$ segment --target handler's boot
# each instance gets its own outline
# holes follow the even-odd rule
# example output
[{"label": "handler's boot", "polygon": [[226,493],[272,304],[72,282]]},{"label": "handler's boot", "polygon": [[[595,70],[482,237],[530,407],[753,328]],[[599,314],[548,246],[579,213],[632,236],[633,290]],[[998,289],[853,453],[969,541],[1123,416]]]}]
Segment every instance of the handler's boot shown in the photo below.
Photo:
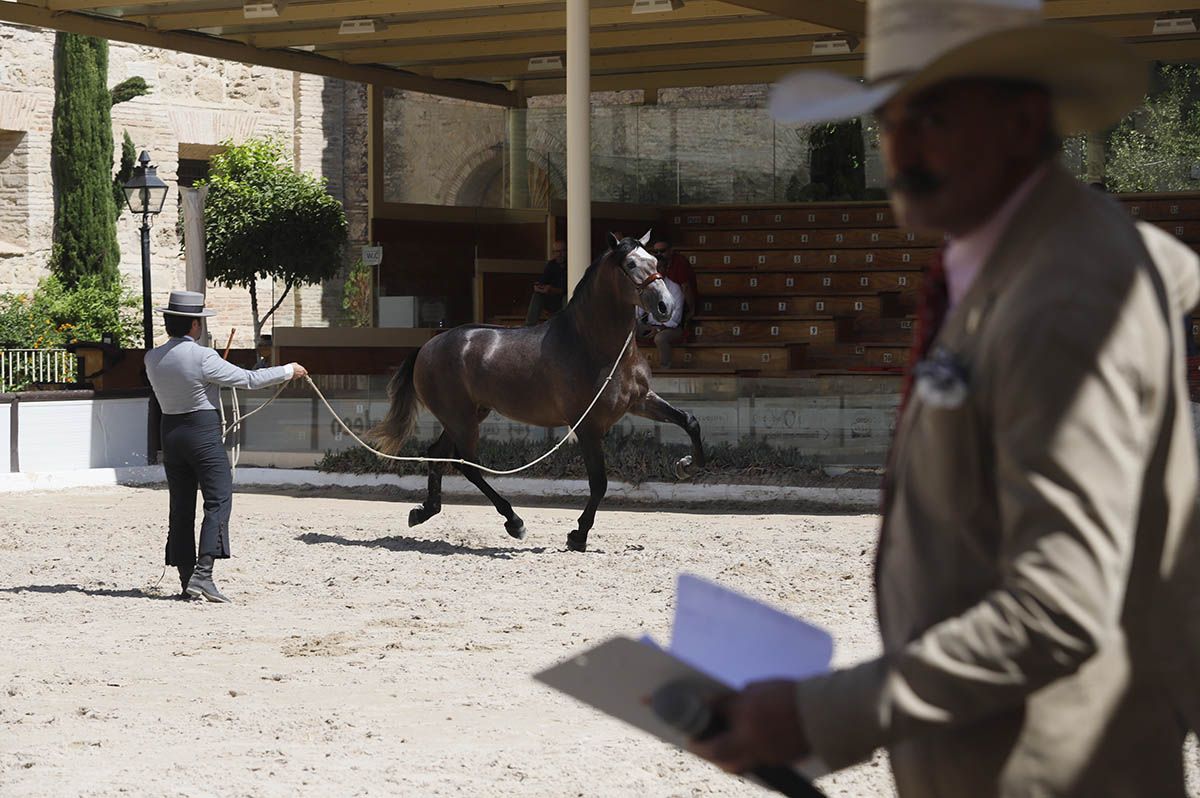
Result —
[{"label": "handler's boot", "polygon": [[187,589],[195,567],[194,563],[185,566],[181,565],[177,566],[181,587],[180,598],[187,599],[191,597],[188,592]]},{"label": "handler's boot", "polygon": [[230,603],[230,600],[221,593],[215,584],[212,577],[214,558],[210,555],[204,555],[199,558],[196,564],[195,569],[188,583],[186,591],[190,596],[203,598],[210,602],[219,603]]}]

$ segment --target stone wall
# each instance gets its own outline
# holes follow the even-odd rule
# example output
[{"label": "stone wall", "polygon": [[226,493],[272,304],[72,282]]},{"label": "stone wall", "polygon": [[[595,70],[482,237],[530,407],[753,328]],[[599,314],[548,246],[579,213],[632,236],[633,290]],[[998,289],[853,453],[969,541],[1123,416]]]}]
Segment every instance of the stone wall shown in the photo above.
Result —
[{"label": "stone wall", "polygon": [[29,156],[28,137],[24,132],[0,130],[0,253],[16,254],[29,245],[29,208],[26,201],[28,177],[28,160]]},{"label": "stone wall", "polygon": [[[644,105],[642,92],[596,93],[592,99],[592,194],[597,201],[651,204],[783,202],[789,182],[807,183],[808,135],[804,127],[774,124],[765,109],[767,87],[754,85],[711,89],[681,89],[660,92],[655,105]],[[498,108],[404,92],[389,92],[385,106],[385,191],[388,201],[500,207],[506,205],[508,117]],[[526,111],[516,112],[525,128],[531,206],[546,207],[548,200],[565,198],[566,145],[565,97],[534,97]]]},{"label": "stone wall", "polygon": [[[364,87],[331,79],[113,42],[110,48],[110,86],[136,75],[147,80],[153,93],[113,108],[114,135],[118,142],[127,130],[138,149],[148,149],[162,179],[174,187],[180,158],[210,158],[224,141],[276,135],[285,142],[298,169],[327,177],[331,193],[345,203],[352,233],[352,255],[366,240],[366,95]],[[29,292],[47,272],[52,237],[53,199],[49,163],[53,102],[53,31],[10,25],[0,25],[0,216],[0,291]],[[173,190],[151,231],[152,295],[157,307],[171,289],[184,286],[184,267],[177,227],[180,206]],[[322,326],[341,321],[341,282],[337,280],[305,289],[284,301],[274,320],[280,325]],[[236,327],[235,346],[247,346],[253,341],[248,292],[210,285],[208,303],[221,314],[209,325],[215,339],[223,345],[231,329]],[[122,249],[121,271],[132,291],[141,292],[140,220],[125,212],[118,222],[118,239]],[[260,300],[267,303],[283,289],[264,280],[258,287]]]}]

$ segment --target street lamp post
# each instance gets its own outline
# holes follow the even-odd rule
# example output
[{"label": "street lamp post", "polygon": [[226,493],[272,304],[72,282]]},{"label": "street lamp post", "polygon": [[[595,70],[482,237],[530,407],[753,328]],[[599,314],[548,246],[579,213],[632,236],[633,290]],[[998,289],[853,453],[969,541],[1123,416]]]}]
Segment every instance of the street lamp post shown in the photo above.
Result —
[{"label": "street lamp post", "polygon": [[139,158],[139,165],[134,168],[133,176],[123,187],[128,206],[133,213],[142,215],[141,235],[142,271],[143,324],[146,350],[153,348],[153,329],[151,311],[150,232],[150,217],[161,213],[169,188],[156,174],[156,167],[150,165],[150,157],[147,151],[142,151]]}]

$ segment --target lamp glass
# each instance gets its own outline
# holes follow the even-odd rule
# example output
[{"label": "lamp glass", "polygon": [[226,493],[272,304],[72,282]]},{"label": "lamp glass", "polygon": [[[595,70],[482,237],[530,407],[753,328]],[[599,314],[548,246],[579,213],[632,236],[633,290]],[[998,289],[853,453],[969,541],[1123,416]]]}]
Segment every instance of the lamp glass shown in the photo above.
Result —
[{"label": "lamp glass", "polygon": [[151,166],[135,167],[133,177],[124,185],[123,189],[129,209],[135,214],[143,214],[147,213],[156,215],[162,211],[169,188],[156,174],[156,167]]}]

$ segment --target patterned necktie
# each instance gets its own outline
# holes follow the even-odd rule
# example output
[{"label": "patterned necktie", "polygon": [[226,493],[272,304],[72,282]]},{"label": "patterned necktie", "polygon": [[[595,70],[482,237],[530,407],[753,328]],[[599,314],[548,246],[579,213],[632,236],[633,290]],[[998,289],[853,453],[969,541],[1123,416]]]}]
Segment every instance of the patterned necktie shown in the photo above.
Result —
[{"label": "patterned necktie", "polygon": [[903,384],[897,419],[901,417],[909,399],[914,383],[914,373],[917,366],[929,353],[933,342],[941,328],[949,309],[949,299],[947,282],[943,262],[943,249],[939,248],[934,254],[925,273],[917,314],[917,320]]},{"label": "patterned necktie", "polygon": [[[924,275],[917,314],[917,320],[896,417],[897,430],[913,389],[915,368],[928,354],[933,342],[941,328],[949,309],[949,296],[943,261],[943,249],[939,248],[933,255]],[[893,486],[892,474],[894,469],[895,443],[894,438],[888,454],[881,489],[881,513],[889,505]]]}]

